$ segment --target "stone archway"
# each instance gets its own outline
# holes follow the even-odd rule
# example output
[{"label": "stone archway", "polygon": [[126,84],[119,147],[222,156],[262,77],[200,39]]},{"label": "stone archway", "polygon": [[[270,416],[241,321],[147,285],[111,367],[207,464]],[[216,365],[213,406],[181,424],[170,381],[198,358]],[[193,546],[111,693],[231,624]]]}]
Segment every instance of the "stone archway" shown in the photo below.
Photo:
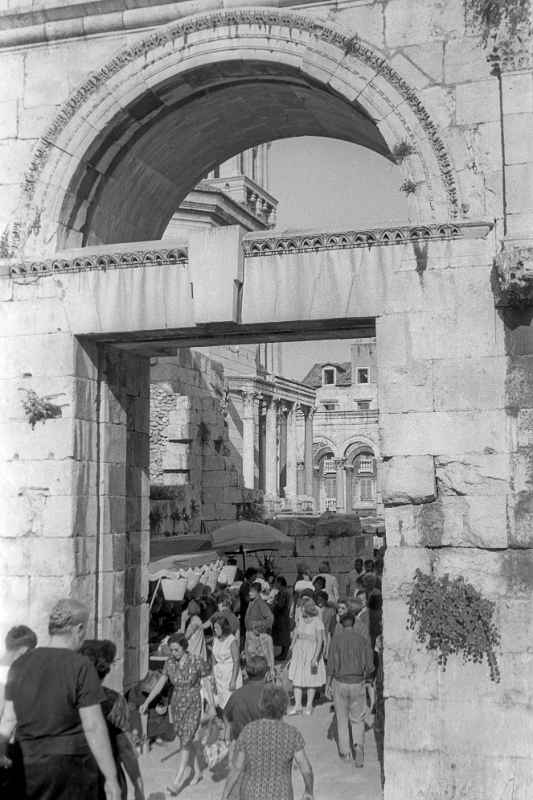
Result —
[{"label": "stone archway", "polygon": [[[401,168],[422,186],[411,202],[412,223],[444,223],[420,229],[279,238],[270,252],[243,254],[238,241],[228,236],[206,246],[203,259],[189,253],[196,300],[191,299],[188,267],[181,251],[151,254],[131,252],[61,260],[57,276],[53,263],[35,274],[8,278],[2,300],[6,332],[2,352],[22,354],[24,366],[6,370],[8,420],[4,420],[5,457],[12,475],[8,505],[12,526],[1,545],[12,565],[5,608],[28,611],[28,621],[43,626],[44,609],[52,591],[76,591],[104,613],[110,636],[135,633],[139,642],[146,640],[145,598],[137,591],[146,558],[146,416],[149,348],[139,356],[137,333],[148,341],[181,333],[213,335],[213,328],[238,337],[244,327],[231,311],[243,260],[248,261],[244,280],[250,337],[258,328],[278,331],[295,320],[307,332],[353,319],[376,321],[380,386],[380,450],[384,457],[384,497],[389,548],[384,579],[387,719],[386,744],[386,800],[464,794],[473,800],[514,792],[525,799],[532,779],[523,678],[530,654],[531,542],[530,332],[517,320],[512,335],[494,308],[492,262],[498,242],[489,227],[455,224],[463,207],[446,141],[424,105],[405,78],[364,41],[315,18],[289,12],[243,9],[198,16],[161,28],[123,50],[90,75],[66,101],[30,159],[12,237],[22,258],[47,259],[62,246],[131,238],[127,217],[148,212],[141,237],[157,235],[155,216],[164,217],[165,208],[156,202],[171,137],[160,116],[163,93],[177,86],[193,109],[187,81],[200,80],[199,104],[220,70],[219,98],[230,98],[232,87],[252,86],[258,71],[268,75],[270,98],[305,98],[301,131],[331,110],[342,133],[389,156],[401,141],[415,146]],[[451,664],[444,675],[406,629],[406,596],[416,567],[437,574],[466,575],[495,602],[502,635],[502,685],[491,686],[480,665]],[[91,211],[96,197],[113,221],[117,198],[106,170],[128,166],[119,153],[142,140],[142,127],[151,123],[161,134],[161,151],[150,192],[136,205],[128,184],[117,183],[123,211],[109,227]],[[496,134],[502,133],[492,83],[483,72],[481,80],[456,92],[463,122],[479,123],[486,109]],[[46,395],[61,391],[66,410],[30,433],[18,395],[21,383]],[[144,288],[158,281],[162,299],[169,286],[173,315],[161,325],[163,301],[151,317],[144,314]],[[216,272],[218,295],[209,294],[205,254],[218,248],[231,268]],[[507,82],[509,125],[526,89],[514,73]],[[185,193],[201,168],[230,153],[207,148],[178,191]],[[265,291],[276,280],[299,296],[285,316],[278,297]],[[105,306],[110,297],[128,308],[120,320],[115,308],[96,325],[86,310]],[[495,183],[520,165],[522,143],[516,136],[511,151],[516,162],[494,166]],[[322,285],[347,302],[333,310],[313,301]],[[255,127],[235,149],[260,141],[264,133]],[[510,210],[526,218],[530,207],[518,196]],[[290,135],[291,125],[280,116],[278,135]],[[129,537],[133,559],[125,564],[124,542]],[[133,605],[124,626],[125,597]],[[210,301],[195,315],[203,294]],[[146,647],[137,663],[146,664]]]},{"label": "stone archway", "polygon": [[[274,138],[307,134],[327,135],[360,143],[390,157],[398,145],[406,143],[413,152],[401,162],[406,179],[418,181],[421,189],[410,200],[412,223],[450,220],[460,216],[460,200],[451,162],[439,130],[408,81],[368,44],[312,17],[269,9],[239,9],[193,17],[167,26],[123,50],[88,77],[63,106],[51,126],[39,142],[26,175],[18,222],[13,226],[26,256],[52,254],[57,248],[159,238],[172,211],[202,175],[215,164],[244,148]],[[136,193],[129,181],[143,180],[143,193]],[[215,137],[211,120],[216,119]]]}]

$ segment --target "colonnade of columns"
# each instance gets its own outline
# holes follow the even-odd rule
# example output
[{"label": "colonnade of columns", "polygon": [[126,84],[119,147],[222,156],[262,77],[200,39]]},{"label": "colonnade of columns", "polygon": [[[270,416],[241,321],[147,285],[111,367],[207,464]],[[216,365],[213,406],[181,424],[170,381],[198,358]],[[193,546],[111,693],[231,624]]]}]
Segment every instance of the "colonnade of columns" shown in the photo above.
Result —
[{"label": "colonnade of columns", "polygon": [[249,488],[257,487],[263,489],[266,495],[276,497],[295,498],[298,492],[297,469],[298,471],[296,419],[299,412],[303,413],[305,422],[304,429],[304,494],[311,498],[313,493],[313,407],[302,403],[298,400],[268,394],[264,392],[242,391],[242,461],[244,485]]}]

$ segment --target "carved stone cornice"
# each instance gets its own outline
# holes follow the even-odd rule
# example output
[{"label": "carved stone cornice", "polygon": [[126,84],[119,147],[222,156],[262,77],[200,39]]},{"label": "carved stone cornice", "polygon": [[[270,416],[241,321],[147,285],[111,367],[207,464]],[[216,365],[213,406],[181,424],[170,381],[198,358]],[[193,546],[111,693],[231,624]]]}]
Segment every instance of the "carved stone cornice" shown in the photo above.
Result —
[{"label": "carved stone cornice", "polygon": [[489,232],[492,226],[490,223],[446,223],[420,226],[404,226],[356,231],[339,232],[305,233],[292,235],[266,236],[251,238],[251,235],[243,238],[242,243],[245,258],[261,256],[335,249],[346,249],[377,246],[385,246],[432,240],[448,240],[484,236]]},{"label": "carved stone cornice", "polygon": [[31,200],[41,173],[62,132],[91,96],[100,91],[105,84],[127,66],[137,60],[143,60],[149,55],[154,60],[154,51],[161,47],[160,59],[168,55],[168,51],[163,49],[167,45],[174,45],[176,40],[183,39],[184,47],[192,47],[187,42],[188,37],[199,32],[222,27],[231,27],[233,36],[238,37],[238,25],[252,27],[255,36],[258,28],[265,31],[265,36],[274,27],[276,37],[280,36],[278,29],[282,27],[287,29],[292,37],[294,31],[306,32],[316,40],[324,42],[340,51],[339,58],[351,55],[369,67],[394,89],[405,101],[426,135],[437,162],[447,197],[451,218],[459,217],[460,208],[457,185],[451,160],[437,126],[415,90],[389,63],[386,59],[356,35],[344,32],[314,17],[276,8],[237,8],[194,15],[158,28],[146,37],[121,50],[110,60],[100,68],[91,73],[62,106],[53,122],[37,145],[24,181],[24,190],[27,202]]},{"label": "carved stone cornice", "polygon": [[496,284],[495,288],[496,300],[496,308],[515,308],[520,309],[533,308],[533,246],[515,246],[501,251],[496,257],[494,261]]},{"label": "carved stone cornice", "polygon": [[70,258],[62,257],[33,262],[21,262],[10,267],[10,276],[15,277],[26,276],[30,277],[43,276],[59,273],[94,271],[104,271],[115,269],[168,265],[185,266],[188,262],[188,253],[187,248],[173,248],[127,251],[114,251],[110,249],[109,253],[104,253],[83,255],[79,254]]}]

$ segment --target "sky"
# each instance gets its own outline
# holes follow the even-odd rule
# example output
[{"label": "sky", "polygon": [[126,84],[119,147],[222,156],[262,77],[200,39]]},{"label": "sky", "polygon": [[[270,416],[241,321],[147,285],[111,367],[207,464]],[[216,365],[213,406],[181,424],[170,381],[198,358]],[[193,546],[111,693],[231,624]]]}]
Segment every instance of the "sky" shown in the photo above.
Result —
[{"label": "sky", "polygon": [[[398,168],[382,156],[358,145],[338,140],[314,137],[301,137],[274,142],[272,147],[270,192],[279,200],[277,229],[314,228],[319,232],[326,229],[340,231],[407,223],[407,210],[405,197],[399,190],[402,179]],[[283,344],[283,374],[300,381],[316,361],[349,361],[349,340],[338,341],[296,342]]]}]

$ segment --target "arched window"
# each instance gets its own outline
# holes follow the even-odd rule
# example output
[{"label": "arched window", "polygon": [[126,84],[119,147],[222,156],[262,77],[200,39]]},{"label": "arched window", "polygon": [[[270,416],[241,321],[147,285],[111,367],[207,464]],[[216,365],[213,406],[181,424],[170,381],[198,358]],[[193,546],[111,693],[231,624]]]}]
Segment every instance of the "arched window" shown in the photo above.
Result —
[{"label": "arched window", "polygon": [[336,511],[336,471],[334,455],[333,451],[323,451],[315,463],[315,498],[319,511],[323,512],[327,510]]},{"label": "arched window", "polygon": [[359,450],[354,457],[352,463],[353,468],[352,475],[352,490],[351,494],[352,504],[352,509],[362,508],[374,506],[376,502],[376,460],[373,453],[369,448],[364,450]]}]

